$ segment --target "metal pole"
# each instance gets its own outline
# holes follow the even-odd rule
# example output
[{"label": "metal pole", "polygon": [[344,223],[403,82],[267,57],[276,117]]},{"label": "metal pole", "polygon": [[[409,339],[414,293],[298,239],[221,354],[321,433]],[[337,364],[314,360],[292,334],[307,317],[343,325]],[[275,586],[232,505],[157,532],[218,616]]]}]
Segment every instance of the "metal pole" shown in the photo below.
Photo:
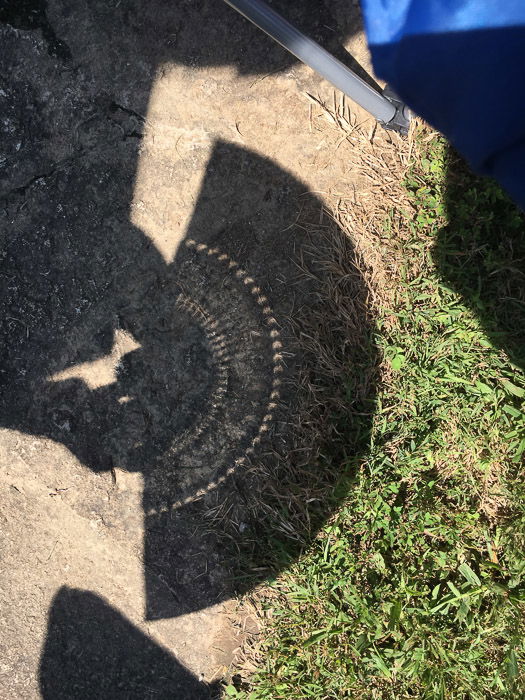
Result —
[{"label": "metal pole", "polygon": [[390,123],[394,128],[394,119],[398,114],[400,107],[379,93],[355,74],[346,66],[315,42],[306,36],[290,23],[261,0],[225,0],[225,2],[239,12],[303,62],[329,81],[386,126]]}]

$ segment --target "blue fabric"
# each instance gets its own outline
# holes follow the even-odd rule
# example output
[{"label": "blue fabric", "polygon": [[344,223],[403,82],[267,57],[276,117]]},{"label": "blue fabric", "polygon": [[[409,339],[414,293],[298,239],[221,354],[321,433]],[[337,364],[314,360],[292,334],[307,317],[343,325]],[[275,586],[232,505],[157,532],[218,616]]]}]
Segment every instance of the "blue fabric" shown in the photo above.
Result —
[{"label": "blue fabric", "polygon": [[429,34],[509,27],[524,24],[525,20],[525,4],[523,0],[363,0],[363,5],[368,37],[371,44],[393,43],[404,36],[412,35]]},{"label": "blue fabric", "polygon": [[521,206],[525,208],[525,36],[525,0],[388,0],[362,0],[369,43],[376,73],[389,84],[410,107],[444,133],[459,151],[464,154],[476,171],[497,178]]}]

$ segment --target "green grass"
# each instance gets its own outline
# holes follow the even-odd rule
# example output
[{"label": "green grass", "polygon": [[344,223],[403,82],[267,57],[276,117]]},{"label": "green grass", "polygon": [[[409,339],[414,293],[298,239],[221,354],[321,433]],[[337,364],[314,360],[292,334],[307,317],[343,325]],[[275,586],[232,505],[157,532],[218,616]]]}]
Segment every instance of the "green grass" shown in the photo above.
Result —
[{"label": "green grass", "polygon": [[342,505],[302,558],[272,584],[278,595],[268,599],[271,615],[263,650],[264,666],[246,691],[228,687],[229,696],[248,699],[432,698],[525,698],[525,604],[525,481],[522,467],[525,454],[524,374],[525,322],[525,224],[521,215],[493,183],[473,177],[439,137],[422,139],[404,185],[417,212],[406,221],[402,233],[386,218],[379,241],[391,253],[394,249],[398,267],[391,293],[376,307],[376,342],[384,359],[372,432],[354,453],[366,455],[366,461],[348,458],[342,466],[346,495]]}]

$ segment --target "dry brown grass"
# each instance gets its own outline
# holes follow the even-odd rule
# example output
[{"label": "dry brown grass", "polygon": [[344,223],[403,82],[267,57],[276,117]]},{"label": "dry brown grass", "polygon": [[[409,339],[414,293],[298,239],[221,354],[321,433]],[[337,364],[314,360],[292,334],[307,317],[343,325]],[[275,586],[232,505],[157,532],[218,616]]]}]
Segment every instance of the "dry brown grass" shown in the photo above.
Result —
[{"label": "dry brown grass", "polygon": [[[386,130],[368,120],[361,125],[343,97],[329,105],[308,96],[315,106],[312,116],[318,130],[337,128],[346,146],[341,155],[346,158],[355,179],[355,186],[345,192],[331,191],[326,198],[328,213],[351,239],[357,254],[365,264],[367,280],[372,294],[371,301],[375,304],[383,303],[392,289],[398,268],[395,249],[392,245],[392,234],[401,241],[406,237],[406,222],[414,213],[414,208],[403,185],[403,181],[418,146],[414,137],[416,129],[421,129],[422,122],[414,118],[407,138]],[[385,244],[384,226],[387,219],[390,225],[388,244]],[[432,139],[435,133],[428,129],[427,139]]]},{"label": "dry brown grass", "polygon": [[[329,519],[336,502],[334,494],[341,479],[340,467],[349,456],[355,462],[363,443],[363,432],[369,429],[373,413],[375,395],[381,369],[381,358],[373,344],[374,322],[378,306],[388,306],[394,289],[398,263],[390,241],[383,240],[383,224],[388,215],[396,228],[396,235],[404,236],[405,212],[411,212],[411,205],[402,184],[415,145],[412,133],[405,139],[377,127],[370,128],[359,124],[343,98],[329,107],[309,95],[312,105],[309,118],[317,131],[330,130],[339,134],[333,157],[352,157],[350,165],[356,185],[349,191],[324,193],[326,206],[321,214],[305,201],[300,218],[295,225],[302,229],[305,241],[297,260],[299,281],[307,280],[312,290],[308,305],[296,310],[292,319],[297,352],[303,356],[302,370],[290,380],[289,394],[296,397],[294,412],[288,414],[290,441],[286,449],[255,468],[264,481],[265,499],[253,503],[254,517],[270,523],[273,534],[307,547],[323,520]],[[263,584],[249,598],[263,628],[271,615],[271,602],[279,593]],[[253,634],[246,642],[239,667],[242,677],[248,677],[264,661],[259,655],[259,637]],[[349,439],[352,424],[356,425],[354,445]],[[349,148],[341,149],[343,140]],[[262,612],[262,599],[266,610]]]},{"label": "dry brown grass", "polygon": [[[314,293],[311,305],[292,319],[299,346],[309,359],[297,381],[297,390],[303,399],[295,420],[295,436],[307,434],[314,449],[303,453],[304,460],[318,459],[324,445],[337,443],[337,428],[332,419],[333,415],[346,415],[350,421],[366,399],[372,403],[379,374],[389,371],[371,344],[374,318],[392,305],[401,263],[406,267],[404,253],[396,243],[407,238],[407,221],[414,216],[414,208],[403,182],[417,147],[413,132],[422,125],[414,119],[407,139],[369,122],[360,124],[343,95],[336,99],[329,105],[309,95],[311,128],[318,132],[338,132],[339,138],[332,147],[334,157],[346,157],[355,185],[343,192],[337,187],[323,196],[326,204],[322,218],[306,207],[299,222],[308,240],[298,261],[301,275],[313,281]],[[353,387],[351,398],[344,386],[351,364],[359,366],[359,379]],[[435,135],[428,129],[427,139]],[[391,229],[385,230],[387,219]]]}]

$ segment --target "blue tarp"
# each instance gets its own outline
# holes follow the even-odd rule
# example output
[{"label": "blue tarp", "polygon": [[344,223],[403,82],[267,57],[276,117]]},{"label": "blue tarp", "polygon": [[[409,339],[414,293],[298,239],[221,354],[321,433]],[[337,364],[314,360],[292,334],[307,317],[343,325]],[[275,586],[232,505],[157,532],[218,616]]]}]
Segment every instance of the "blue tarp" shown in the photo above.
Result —
[{"label": "blue tarp", "polygon": [[497,178],[521,206],[525,208],[525,0],[362,0],[367,34],[376,74],[390,85],[411,108],[445,134],[476,171]]}]

